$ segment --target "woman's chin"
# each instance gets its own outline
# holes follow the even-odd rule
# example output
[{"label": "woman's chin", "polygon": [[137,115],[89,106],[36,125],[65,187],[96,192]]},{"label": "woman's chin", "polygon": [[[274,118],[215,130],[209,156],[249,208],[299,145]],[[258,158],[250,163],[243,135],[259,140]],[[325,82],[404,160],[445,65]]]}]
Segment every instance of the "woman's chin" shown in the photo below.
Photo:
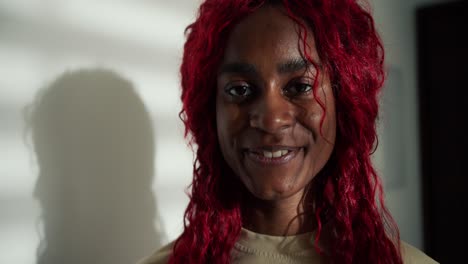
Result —
[{"label": "woman's chin", "polygon": [[268,185],[262,184],[261,186],[257,186],[250,188],[248,188],[250,192],[255,198],[266,201],[276,201],[286,199],[292,196],[298,192],[300,190],[295,190],[291,185],[285,184],[276,184]]}]

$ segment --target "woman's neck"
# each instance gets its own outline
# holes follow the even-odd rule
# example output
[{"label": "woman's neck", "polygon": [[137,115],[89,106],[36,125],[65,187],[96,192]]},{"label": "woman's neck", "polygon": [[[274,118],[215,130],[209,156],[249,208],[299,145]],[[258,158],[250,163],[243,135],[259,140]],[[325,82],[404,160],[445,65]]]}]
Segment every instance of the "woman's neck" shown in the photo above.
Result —
[{"label": "woman's neck", "polygon": [[303,193],[301,192],[287,198],[276,200],[262,200],[257,198],[250,194],[247,194],[242,204],[242,209],[243,227],[257,233],[278,236],[296,235],[299,234],[313,231],[315,227],[315,218],[312,208],[305,208],[303,201]]}]

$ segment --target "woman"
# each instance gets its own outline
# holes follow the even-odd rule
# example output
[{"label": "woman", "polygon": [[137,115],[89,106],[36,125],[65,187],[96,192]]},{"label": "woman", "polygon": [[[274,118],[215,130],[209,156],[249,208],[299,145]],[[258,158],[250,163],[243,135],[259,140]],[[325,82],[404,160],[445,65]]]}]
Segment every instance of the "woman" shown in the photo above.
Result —
[{"label": "woman", "polygon": [[412,247],[400,242],[398,230],[383,203],[381,185],[370,160],[376,141],[375,122],[378,110],[376,97],[383,83],[383,48],[369,13],[353,0],[295,0],[273,1],[238,0],[207,0],[201,5],[198,18],[189,28],[181,69],[182,79],[183,119],[192,142],[197,147],[191,196],[185,215],[185,227],[181,236],[174,242],[160,250],[143,263],[416,263],[435,263],[431,259]]}]

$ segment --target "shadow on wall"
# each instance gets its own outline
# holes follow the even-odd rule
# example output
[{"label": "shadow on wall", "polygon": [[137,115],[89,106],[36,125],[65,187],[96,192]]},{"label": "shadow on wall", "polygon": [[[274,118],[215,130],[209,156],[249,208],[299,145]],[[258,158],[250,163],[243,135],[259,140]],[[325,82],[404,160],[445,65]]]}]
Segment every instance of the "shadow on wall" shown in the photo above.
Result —
[{"label": "shadow on wall", "polygon": [[34,195],[41,205],[43,230],[42,240],[38,249],[38,264],[86,263],[115,264],[134,263],[161,245],[163,234],[151,188],[154,171],[154,134],[149,115],[141,99],[134,90],[131,83],[111,71],[100,69],[66,72],[38,94],[34,103],[27,108],[27,125],[31,136],[39,167],[39,173]]}]

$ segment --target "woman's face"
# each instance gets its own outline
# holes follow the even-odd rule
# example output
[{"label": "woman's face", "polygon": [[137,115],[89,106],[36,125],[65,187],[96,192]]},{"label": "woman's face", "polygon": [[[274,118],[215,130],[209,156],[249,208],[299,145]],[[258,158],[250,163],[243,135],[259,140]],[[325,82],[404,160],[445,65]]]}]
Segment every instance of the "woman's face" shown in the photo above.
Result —
[{"label": "woman's face", "polygon": [[[323,70],[318,77],[318,87],[315,94],[312,89],[317,70],[304,59],[304,53],[300,48],[303,42],[299,38],[297,25],[286,15],[281,7],[264,6],[243,20],[234,28],[229,37],[224,57],[217,75],[217,131],[222,153],[228,165],[251,193],[258,198],[265,200],[279,200],[303,193],[306,186],[323,167],[331,155],[335,141],[336,127],[334,99],[329,78]],[[312,32],[307,30],[308,55],[320,66],[320,61],[315,45]]]}]

